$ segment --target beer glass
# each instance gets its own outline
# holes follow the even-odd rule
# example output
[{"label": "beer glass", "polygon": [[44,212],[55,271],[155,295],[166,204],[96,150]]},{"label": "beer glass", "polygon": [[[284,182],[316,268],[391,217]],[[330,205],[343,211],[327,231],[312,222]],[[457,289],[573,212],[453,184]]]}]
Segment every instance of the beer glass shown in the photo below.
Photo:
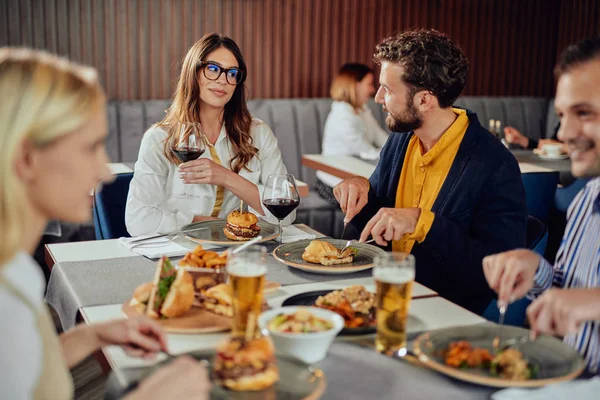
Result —
[{"label": "beer glass", "polygon": [[407,339],[407,322],[412,293],[412,288],[415,275],[415,258],[411,254],[396,252],[392,252],[375,258],[373,274],[376,285],[376,310],[377,330],[375,344],[377,351],[388,355],[396,354],[400,356],[406,355]]},{"label": "beer glass", "polygon": [[263,292],[265,281],[265,276],[267,271],[266,262],[267,251],[265,247],[261,246],[250,246],[250,247],[230,256],[227,265],[227,270],[233,294],[232,299],[233,318],[232,331],[232,335],[244,337],[249,340],[257,336],[258,331],[257,320],[260,313],[263,299]]}]

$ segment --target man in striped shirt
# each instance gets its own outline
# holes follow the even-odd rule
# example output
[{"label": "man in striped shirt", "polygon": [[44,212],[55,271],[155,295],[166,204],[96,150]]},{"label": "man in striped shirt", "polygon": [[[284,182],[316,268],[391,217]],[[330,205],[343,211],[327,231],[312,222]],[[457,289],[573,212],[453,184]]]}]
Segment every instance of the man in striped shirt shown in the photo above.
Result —
[{"label": "man in striped shirt", "polygon": [[567,144],[572,162],[572,172],[576,177],[593,177],[571,204],[568,211],[568,222],[554,266],[530,250],[515,250],[487,257],[483,261],[484,273],[491,288],[499,293],[499,302],[511,302],[526,295],[535,300],[528,308],[527,315],[533,332],[564,336],[564,341],[577,349],[585,357],[589,372],[600,373],[600,35],[569,47],[563,53],[555,70],[558,80],[555,107],[561,122],[558,138]]}]

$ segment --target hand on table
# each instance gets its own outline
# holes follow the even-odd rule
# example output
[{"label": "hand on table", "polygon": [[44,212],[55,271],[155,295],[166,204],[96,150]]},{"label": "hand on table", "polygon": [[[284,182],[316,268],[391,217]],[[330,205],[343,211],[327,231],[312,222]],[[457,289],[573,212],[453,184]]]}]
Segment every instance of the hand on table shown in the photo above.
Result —
[{"label": "hand on table", "polygon": [[483,266],[484,274],[489,285],[492,289],[498,293],[498,301],[507,304],[511,303],[526,295],[533,285],[533,278],[536,272],[540,262],[540,256],[532,251],[523,249],[519,249],[488,256],[483,259]]},{"label": "hand on table", "polygon": [[206,400],[210,399],[210,394],[211,384],[209,380],[207,370],[198,362],[192,358],[187,356],[180,356],[168,365],[160,369],[149,377],[141,382],[136,390],[126,397],[127,400],[141,400],[183,399]]},{"label": "hand on table", "polygon": [[166,339],[166,335],[162,327],[155,321],[145,316],[141,316],[133,318],[116,320],[92,325],[90,327],[94,333],[100,347],[111,345],[120,345],[129,355],[144,358],[152,358],[160,351],[167,351]]},{"label": "hand on table", "polygon": [[360,177],[350,177],[334,187],[333,192],[336,199],[340,204],[343,213],[345,214],[344,223],[350,222],[362,209],[368,203],[369,182],[366,178]]},{"label": "hand on table", "polygon": [[370,234],[375,239],[376,243],[382,246],[386,246],[390,240],[400,240],[405,233],[413,233],[415,229],[421,212],[421,208],[381,208],[378,212],[367,224],[361,234],[360,241],[363,242],[367,240]]},{"label": "hand on table", "polygon": [[179,167],[179,172],[181,177],[186,184],[206,184],[224,186],[232,172],[224,167],[207,158],[203,158],[182,163]]},{"label": "hand on table", "polygon": [[600,319],[600,289],[587,289],[583,288],[571,289],[563,289],[551,288],[538,297],[527,309],[527,316],[534,336],[540,333],[563,336],[569,334],[577,332],[583,322]]}]

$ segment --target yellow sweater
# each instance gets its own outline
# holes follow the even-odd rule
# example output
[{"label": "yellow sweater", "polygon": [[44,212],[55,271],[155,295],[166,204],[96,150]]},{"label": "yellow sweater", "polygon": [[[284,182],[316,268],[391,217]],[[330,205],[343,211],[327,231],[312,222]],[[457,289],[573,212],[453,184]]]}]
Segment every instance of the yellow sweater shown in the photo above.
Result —
[{"label": "yellow sweater", "polygon": [[464,109],[453,109],[454,113],[458,116],[454,122],[442,136],[438,142],[427,153],[423,154],[423,150],[419,139],[413,135],[409,142],[400,177],[395,204],[395,208],[421,208],[421,213],[414,232],[410,234],[405,234],[400,241],[393,241],[391,248],[395,251],[410,252],[415,242],[423,242],[434,221],[435,215],[431,209],[447,176],[469,124],[469,120]]}]

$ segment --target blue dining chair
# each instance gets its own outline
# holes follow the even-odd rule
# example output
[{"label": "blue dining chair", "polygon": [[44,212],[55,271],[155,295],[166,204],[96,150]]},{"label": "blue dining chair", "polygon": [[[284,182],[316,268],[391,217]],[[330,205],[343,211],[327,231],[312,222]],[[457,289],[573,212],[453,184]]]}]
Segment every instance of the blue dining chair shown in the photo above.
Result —
[{"label": "blue dining chair", "polygon": [[[547,244],[548,236],[547,226],[542,221],[535,217],[530,215],[527,222],[527,238],[526,242],[527,248],[543,256]],[[504,324],[522,327],[525,322],[527,308],[532,301],[526,298],[522,298],[508,305],[505,315]],[[487,307],[482,316],[487,319],[494,322],[498,322],[499,318],[499,312],[496,298]]]},{"label": "blue dining chair", "polygon": [[559,171],[527,173],[521,174],[526,196],[526,201],[529,214],[545,222],[548,218],[549,213],[554,203],[554,198],[559,180]]},{"label": "blue dining chair", "polygon": [[125,209],[128,192],[133,173],[124,173],[115,175],[115,180],[110,183],[100,183],[94,192],[93,201],[93,211],[96,240],[113,239],[121,237],[130,237],[125,226]]}]

